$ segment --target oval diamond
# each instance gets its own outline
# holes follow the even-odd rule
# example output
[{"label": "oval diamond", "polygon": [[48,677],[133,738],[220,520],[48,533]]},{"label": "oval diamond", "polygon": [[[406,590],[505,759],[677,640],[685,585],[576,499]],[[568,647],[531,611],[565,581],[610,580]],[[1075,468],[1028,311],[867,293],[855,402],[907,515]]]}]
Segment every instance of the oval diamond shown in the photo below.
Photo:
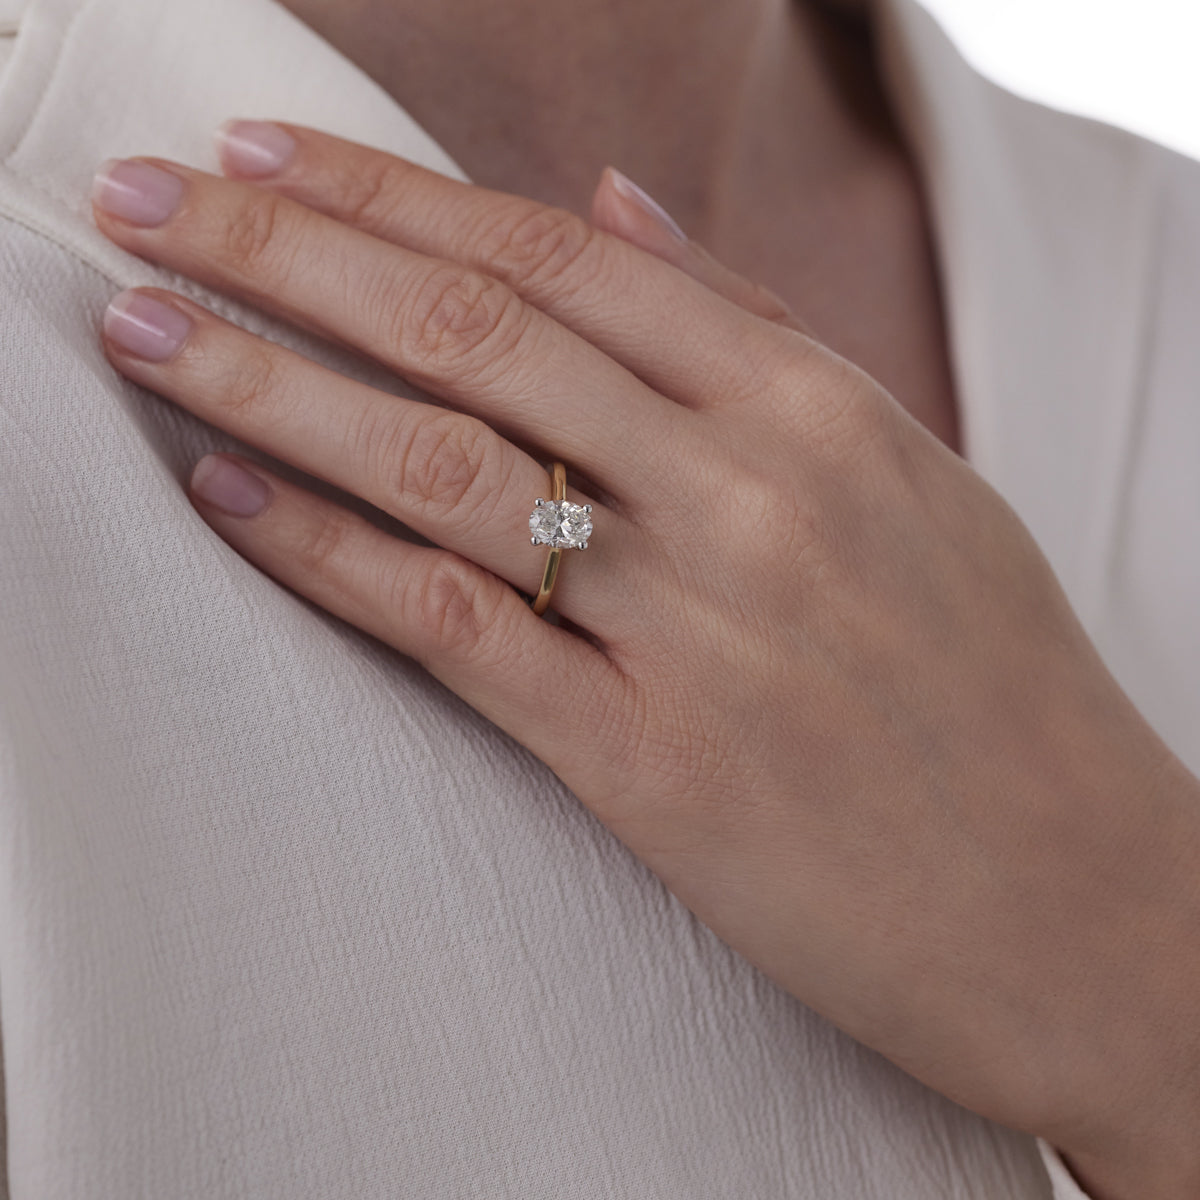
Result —
[{"label": "oval diamond", "polygon": [[587,541],[593,530],[591,515],[583,507],[564,500],[560,502],[546,501],[535,507],[529,518],[529,528],[535,540],[539,543],[558,548],[581,548]]}]

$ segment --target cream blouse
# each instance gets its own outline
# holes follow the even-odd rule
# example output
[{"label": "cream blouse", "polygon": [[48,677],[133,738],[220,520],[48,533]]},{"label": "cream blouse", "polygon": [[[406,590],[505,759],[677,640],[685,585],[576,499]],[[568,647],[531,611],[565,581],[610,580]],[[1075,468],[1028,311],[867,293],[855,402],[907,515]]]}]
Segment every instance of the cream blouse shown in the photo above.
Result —
[{"label": "cream blouse", "polygon": [[[227,116],[280,117],[369,142],[460,178],[464,174],[388,95],[273,0],[0,0],[0,910],[0,1030],[6,1099],[7,1185],[14,1200],[391,1197],[622,1200],[1078,1200],[1082,1195],[1049,1145],[976,1116],[922,1085],[778,989],[710,933],[535,758],[407,659],[278,585],[217,538],[187,502],[182,485],[194,460],[211,449],[239,449],[367,514],[368,506],[292,470],[118,376],[103,357],[97,331],[107,299],[127,285],[165,285],[348,374],[409,395],[407,385],[300,332],[122,251],[93,228],[88,197],[92,172],[104,157],[155,153],[215,170],[209,134]],[[1028,523],[1113,672],[1172,748],[1200,773],[1200,337],[1200,166],[1129,134],[1022,101],[980,78],[914,0],[885,0],[877,16],[883,74],[919,161],[934,215],[967,457]]]}]

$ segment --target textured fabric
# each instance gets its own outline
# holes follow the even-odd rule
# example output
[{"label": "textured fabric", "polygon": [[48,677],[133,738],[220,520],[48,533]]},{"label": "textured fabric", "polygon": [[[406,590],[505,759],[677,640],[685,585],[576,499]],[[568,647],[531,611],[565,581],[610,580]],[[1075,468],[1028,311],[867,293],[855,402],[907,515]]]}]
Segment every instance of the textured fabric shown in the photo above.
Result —
[{"label": "textured fabric", "polygon": [[[192,463],[210,449],[239,449],[405,536],[400,525],[121,379],[102,357],[97,333],[104,304],[119,287],[152,283],[177,289],[252,330],[396,394],[420,394],[357,358],[117,249],[90,222],[91,172],[105,157],[155,153],[214,169],[210,130],[227,116],[283,117],[375,144],[463,179],[463,172],[364,74],[270,0],[8,0],[21,25],[0,79],[0,797],[0,1032],[7,1104],[7,1181],[13,1200],[364,1196],[613,1200],[1078,1200],[1082,1195],[1049,1145],[978,1117],[928,1089],[779,990],[700,925],[537,760],[407,659],[271,581],[209,531],[181,490]],[[1200,345],[1192,334],[1200,252],[1200,166],[1137,138],[1020,100],[979,78],[913,0],[887,0],[878,15],[884,73],[927,180],[945,286],[967,457],[1030,525],[1113,672],[1177,753],[1200,771],[1200,557],[1194,535],[1200,513]]]}]

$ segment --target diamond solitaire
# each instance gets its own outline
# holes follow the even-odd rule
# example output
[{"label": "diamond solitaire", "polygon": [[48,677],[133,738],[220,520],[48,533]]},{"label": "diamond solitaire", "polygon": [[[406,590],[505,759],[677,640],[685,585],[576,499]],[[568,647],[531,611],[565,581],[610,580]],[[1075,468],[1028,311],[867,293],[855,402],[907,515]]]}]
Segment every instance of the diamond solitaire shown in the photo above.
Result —
[{"label": "diamond solitaire", "polygon": [[556,581],[564,549],[586,549],[593,529],[591,504],[577,505],[566,501],[566,472],[563,462],[555,461],[550,468],[551,499],[537,498],[529,520],[532,546],[544,545],[549,546],[540,586],[536,596],[532,598],[532,610],[535,615],[542,615],[547,609]]},{"label": "diamond solitaire", "polygon": [[538,497],[529,519],[532,546],[542,544],[555,548],[586,549],[593,527],[590,515],[593,507],[589,504],[581,506],[565,501],[548,501]]}]

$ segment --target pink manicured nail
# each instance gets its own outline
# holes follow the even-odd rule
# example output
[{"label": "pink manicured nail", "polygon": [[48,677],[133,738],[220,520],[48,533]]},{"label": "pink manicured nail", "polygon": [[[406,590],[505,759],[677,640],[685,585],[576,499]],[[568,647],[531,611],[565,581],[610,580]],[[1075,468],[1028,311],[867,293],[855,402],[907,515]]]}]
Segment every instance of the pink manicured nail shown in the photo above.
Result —
[{"label": "pink manicured nail", "polygon": [[683,242],[688,240],[687,235],[667,212],[641,188],[614,167],[611,168],[614,188],[623,198],[631,202],[654,219],[658,224],[674,237]]},{"label": "pink manicured nail", "polygon": [[110,301],[103,318],[103,328],[107,337],[118,346],[129,353],[153,362],[162,362],[172,357],[184,343],[193,328],[193,320],[179,309],[133,289],[120,292]]},{"label": "pink manicured nail", "polygon": [[184,183],[180,177],[160,168],[148,164],[126,160],[109,159],[102,164],[94,179],[92,193],[94,203],[109,214],[138,225],[151,227],[161,224],[169,218],[178,205],[183,193]]},{"label": "pink manicured nail", "polygon": [[252,178],[262,178],[275,173],[286,165],[296,149],[296,140],[282,127],[272,122],[231,119],[223,123],[213,134],[225,173]]},{"label": "pink manicured nail", "polygon": [[242,517],[256,516],[265,507],[272,491],[263,479],[229,459],[212,453],[199,460],[193,470],[190,483],[192,491],[203,500],[231,515]]}]

